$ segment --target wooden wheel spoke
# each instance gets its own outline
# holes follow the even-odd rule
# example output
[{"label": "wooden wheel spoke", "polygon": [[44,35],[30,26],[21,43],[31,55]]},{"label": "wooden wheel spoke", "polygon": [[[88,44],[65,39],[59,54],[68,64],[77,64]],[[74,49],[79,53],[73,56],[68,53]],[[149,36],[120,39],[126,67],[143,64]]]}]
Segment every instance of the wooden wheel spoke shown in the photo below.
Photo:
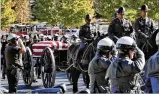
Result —
[{"label": "wooden wheel spoke", "polygon": [[23,63],[24,67],[24,70],[22,72],[23,76],[23,80],[26,86],[31,86],[33,78],[32,72],[33,74],[32,65],[33,67],[32,63],[33,64],[31,59],[32,57],[31,56],[31,52],[30,48],[26,47],[26,52],[23,56],[23,61],[24,65]]},{"label": "wooden wheel spoke", "polygon": [[43,67],[44,67],[42,79],[43,79],[42,82],[43,80],[43,85],[45,88],[52,87],[53,86],[55,81],[55,77],[54,77],[53,73],[56,73],[54,72],[55,70],[55,64],[54,60],[55,62],[54,57],[52,51],[50,48],[45,48],[47,49],[44,49],[41,59],[43,60]]}]

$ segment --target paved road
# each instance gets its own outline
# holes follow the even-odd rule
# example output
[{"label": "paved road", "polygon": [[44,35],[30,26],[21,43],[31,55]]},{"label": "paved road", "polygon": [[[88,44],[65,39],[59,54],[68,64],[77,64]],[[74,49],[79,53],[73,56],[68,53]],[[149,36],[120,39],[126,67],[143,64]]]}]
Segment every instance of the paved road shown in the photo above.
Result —
[{"label": "paved road", "polygon": [[[39,81],[35,83],[33,83],[31,87],[26,87],[23,82],[22,77],[20,77],[20,80],[18,86],[18,92],[20,93],[24,92],[22,93],[27,92],[29,92],[33,90],[40,89],[44,88],[42,84],[42,80],[40,79],[36,79]],[[66,84],[67,88],[66,94],[71,94],[72,92],[72,86],[69,82],[67,78],[66,73],[62,72],[57,72],[56,76],[55,85],[59,84],[64,83]],[[81,90],[85,88],[85,85],[84,85],[82,77],[81,76],[78,82],[79,90]],[[6,78],[5,80],[1,80],[1,85],[7,89],[8,89],[8,83]]]}]

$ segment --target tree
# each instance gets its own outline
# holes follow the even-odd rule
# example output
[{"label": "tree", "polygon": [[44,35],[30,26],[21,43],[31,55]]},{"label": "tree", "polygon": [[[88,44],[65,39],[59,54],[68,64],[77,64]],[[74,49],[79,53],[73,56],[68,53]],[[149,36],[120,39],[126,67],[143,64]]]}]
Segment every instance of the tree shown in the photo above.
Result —
[{"label": "tree", "polygon": [[94,13],[93,5],[93,1],[91,0],[63,0],[62,2],[62,6],[61,8],[62,12],[61,10],[59,14],[62,18],[62,23],[69,26],[75,26],[73,25],[78,26],[79,26],[83,24],[84,24],[84,18],[86,14],[90,14],[93,15]]},{"label": "tree", "polygon": [[139,11],[138,9],[141,5],[146,4],[151,8],[151,10],[149,16],[156,20],[159,20],[159,12],[158,12],[159,10],[158,9],[157,0],[95,0],[94,4],[95,6],[95,11],[96,11],[104,16],[104,18],[109,19],[107,20],[111,20],[113,16],[115,9],[117,9],[121,6],[125,7],[126,9],[126,18],[130,19],[131,21],[135,21],[136,18],[139,17]]},{"label": "tree", "polygon": [[10,24],[12,24],[16,22],[21,23],[29,22],[30,20],[30,11],[29,0],[1,0],[2,7],[0,8],[2,9],[1,14],[1,21],[2,27],[7,26]]},{"label": "tree", "polygon": [[94,14],[93,4],[93,0],[37,0],[33,9],[34,14],[38,20],[42,21],[46,21],[50,23],[51,24],[63,24],[69,26],[81,26],[79,25],[83,24],[85,15],[88,14]]},{"label": "tree", "polygon": [[2,8],[1,15],[1,22],[2,28],[5,27],[6,27],[6,25],[13,23],[16,19],[16,15],[14,10],[12,10],[12,8],[15,4],[16,3],[12,2],[12,0],[6,0],[2,2],[1,1],[2,5],[1,10]]},{"label": "tree", "polygon": [[127,0],[95,0],[94,3],[95,10],[100,14],[102,14],[104,17],[105,18],[109,20],[111,20],[115,12],[115,10],[121,6],[125,6],[124,5],[126,1]]},{"label": "tree", "polygon": [[31,0],[15,0],[15,5],[16,17],[16,21],[22,23],[26,23],[30,21],[30,8],[29,1]]}]

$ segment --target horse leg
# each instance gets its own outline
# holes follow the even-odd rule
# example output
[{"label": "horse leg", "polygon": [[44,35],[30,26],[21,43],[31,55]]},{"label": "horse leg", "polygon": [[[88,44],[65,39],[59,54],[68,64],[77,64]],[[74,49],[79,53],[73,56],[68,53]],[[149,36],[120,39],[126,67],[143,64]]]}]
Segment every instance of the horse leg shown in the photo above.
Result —
[{"label": "horse leg", "polygon": [[88,72],[85,73],[86,79],[86,88],[89,88],[90,79],[88,73]]},{"label": "horse leg", "polygon": [[41,63],[38,68],[38,79],[41,79]]},{"label": "horse leg", "polygon": [[78,80],[80,75],[80,71],[73,67],[71,71],[72,75],[73,89],[73,93],[76,93],[78,90]]}]

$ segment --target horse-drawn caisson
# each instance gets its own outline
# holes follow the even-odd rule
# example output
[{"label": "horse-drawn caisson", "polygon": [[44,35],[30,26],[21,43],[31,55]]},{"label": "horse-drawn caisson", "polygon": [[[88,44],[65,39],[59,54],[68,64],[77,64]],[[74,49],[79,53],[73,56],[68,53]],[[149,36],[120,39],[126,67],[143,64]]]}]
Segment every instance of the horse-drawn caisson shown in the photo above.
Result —
[{"label": "horse-drawn caisson", "polygon": [[47,88],[54,86],[55,82],[56,70],[56,66],[60,67],[60,69],[64,68],[68,66],[67,63],[67,50],[69,46],[68,44],[60,42],[61,41],[41,41],[32,45],[32,52],[34,53],[31,53],[31,51],[29,47],[26,48],[27,50],[25,54],[24,53],[23,65],[24,63],[23,78],[25,85],[30,86],[33,80],[34,76],[33,71],[34,73],[34,69],[35,61],[37,61],[38,60],[41,64],[41,69],[43,85],[46,89]]},{"label": "horse-drawn caisson", "polygon": [[[21,33],[24,31],[17,31],[20,29],[15,29],[10,31],[12,33],[14,33],[20,36],[21,39],[22,37],[23,42],[26,47],[26,51],[23,55],[22,57],[24,69],[22,70],[22,74],[23,80],[26,86],[31,86],[32,82],[36,79],[36,76],[42,75],[42,79],[43,85],[46,89],[47,88],[54,86],[55,83],[56,69],[62,70],[68,67],[67,62],[67,50],[69,46],[69,44],[58,41],[52,41],[52,39],[45,41],[40,41],[40,32],[35,31],[29,32],[27,30],[25,34]],[[28,45],[25,45],[26,43],[26,40],[30,41],[30,44]],[[26,39],[26,36],[30,37],[28,38],[30,39]],[[39,70],[40,68],[40,72],[39,74]],[[50,36],[45,36],[48,37]],[[30,40],[31,38],[31,42]]]},{"label": "horse-drawn caisson", "polygon": [[26,48],[27,50],[23,57],[24,68],[23,73],[23,78],[25,85],[30,86],[33,80],[35,75],[34,72],[34,67],[37,62],[40,62],[41,66],[41,70],[43,85],[46,89],[47,88],[54,86],[55,82],[56,70],[57,69],[61,71],[66,71],[69,80],[73,85],[73,89],[75,93],[78,87],[77,84],[80,73],[82,73],[84,82],[87,86],[87,88],[89,87],[89,83],[88,68],[89,62],[91,61],[95,54],[96,48],[96,46],[99,40],[105,37],[105,34],[104,36],[99,35],[95,37],[94,36],[94,41],[88,44],[86,42],[87,46],[86,45],[85,49],[83,52],[83,56],[80,56],[80,60],[79,58],[77,61],[75,60],[78,48],[79,48],[79,43],[72,44],[71,47],[69,44],[58,41],[43,41],[37,42],[32,45],[31,49],[28,47]]}]

